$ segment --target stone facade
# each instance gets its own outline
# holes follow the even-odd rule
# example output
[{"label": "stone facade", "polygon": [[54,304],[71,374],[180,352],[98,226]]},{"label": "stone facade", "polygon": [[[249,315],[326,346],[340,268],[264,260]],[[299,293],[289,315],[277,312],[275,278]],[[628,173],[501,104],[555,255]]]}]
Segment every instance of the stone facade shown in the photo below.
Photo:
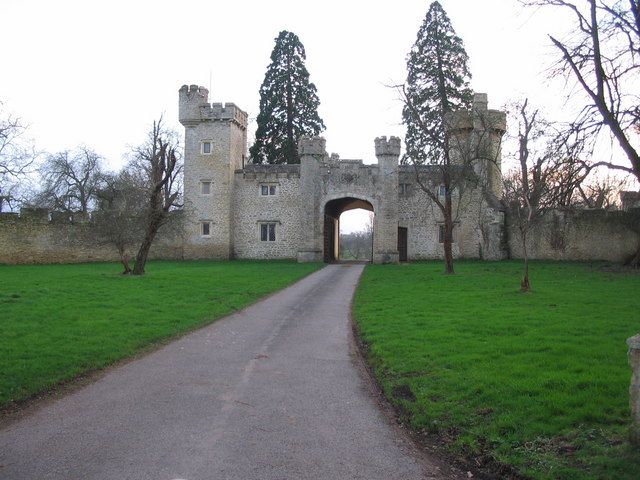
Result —
[{"label": "stone facade", "polygon": [[[399,165],[401,142],[397,137],[375,139],[376,164],[366,165],[360,160],[341,160],[336,154],[328,155],[323,138],[302,138],[299,147],[301,165],[246,165],[247,115],[233,104],[208,104],[208,90],[203,87],[184,85],[179,92],[179,118],[185,129],[185,198],[192,212],[185,255],[195,258],[296,258],[300,261],[320,261],[338,258],[339,214],[353,208],[364,208],[374,212],[372,260],[376,263],[396,263],[400,258],[399,232],[406,235],[406,259],[442,258],[443,252],[439,234],[443,219],[438,208],[416,182],[416,173],[413,167]],[[456,222],[454,237],[454,253],[456,257],[499,259],[504,257],[504,215],[492,192],[499,193],[501,137],[505,129],[505,113],[488,109],[486,94],[476,94],[473,112],[459,113],[452,120],[452,133],[461,145],[483,145],[488,158],[478,172],[485,180],[485,188],[466,192],[463,199],[455,200]],[[440,186],[433,170],[424,167],[420,172],[422,182],[437,192]]]},{"label": "stone facade", "polygon": [[[438,259],[444,257],[440,235],[443,222],[440,210],[417,183],[418,178],[432,193],[441,188],[433,168],[399,165],[400,140],[396,137],[375,139],[374,147],[379,163],[368,165],[359,160],[344,160],[333,154],[328,156],[323,138],[303,138],[300,143],[301,165],[255,165],[245,163],[247,115],[234,104],[208,103],[208,92],[204,87],[182,86],[179,93],[180,121],[185,127],[185,233],[172,238],[161,231],[151,251],[151,258],[181,259],[188,258],[218,258],[297,259],[301,261],[330,261],[339,257],[339,214],[353,208],[363,208],[374,212],[372,260],[378,263],[396,262],[400,260]],[[451,122],[451,131],[457,143],[454,156],[471,147],[486,160],[477,162],[478,176],[484,179],[483,186],[453,196],[455,216],[453,253],[456,258],[502,259],[523,257],[517,229],[510,223],[497,199],[501,194],[500,145],[505,126],[503,112],[488,109],[486,94],[476,94],[473,111],[456,115]],[[549,212],[545,220],[529,233],[529,257],[539,259],[624,261],[637,249],[638,235],[630,228],[628,215],[640,205],[638,192],[622,192],[623,211],[613,212],[594,210]],[[96,238],[89,218],[84,215],[49,212],[37,209],[23,209],[22,214],[0,213],[0,263],[58,263],[118,260],[115,249]]]},{"label": "stone facade", "polygon": [[[528,235],[527,249],[530,258],[544,260],[560,260],[575,261],[604,260],[616,262],[624,262],[635,252],[638,245],[638,235],[630,227],[630,212],[624,211],[589,210],[555,210],[547,213],[541,221],[534,226]],[[507,229],[509,253],[509,258],[523,258],[522,244],[517,225],[511,223],[507,217]]]},{"label": "stone facade", "polygon": [[[22,208],[20,215],[13,213],[0,213],[0,263],[11,264],[96,262],[101,261],[120,261],[115,248],[102,242],[95,234],[90,219],[85,215],[49,212],[45,209],[36,209]],[[165,235],[161,229],[150,251],[149,259],[184,259],[184,246],[183,238]],[[136,251],[130,251],[131,258]]]}]

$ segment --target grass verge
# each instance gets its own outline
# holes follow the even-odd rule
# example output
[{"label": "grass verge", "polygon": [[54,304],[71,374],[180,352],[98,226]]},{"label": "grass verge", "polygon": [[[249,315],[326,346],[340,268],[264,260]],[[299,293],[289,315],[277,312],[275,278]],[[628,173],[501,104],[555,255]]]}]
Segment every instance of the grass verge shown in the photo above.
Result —
[{"label": "grass verge", "polygon": [[628,402],[629,368],[627,364],[625,339],[640,330],[640,274],[606,271],[601,264],[533,262],[531,274],[533,293],[519,294],[520,262],[456,262],[457,275],[443,276],[441,262],[392,266],[367,266],[354,300],[354,316],[376,378],[387,397],[401,413],[401,420],[419,434],[437,435],[452,453],[463,455],[477,465],[525,476],[537,479],[635,479],[640,469],[640,454],[628,447],[627,434],[630,418]]},{"label": "grass verge", "polygon": [[300,264],[292,262],[261,262],[241,261],[225,262],[203,261],[178,262],[150,261],[144,277],[121,276],[119,264],[98,263],[67,265],[0,266],[0,408],[47,390],[60,383],[90,371],[99,369],[134,354],[147,346],[211,322],[289,284],[320,267],[320,264]]}]

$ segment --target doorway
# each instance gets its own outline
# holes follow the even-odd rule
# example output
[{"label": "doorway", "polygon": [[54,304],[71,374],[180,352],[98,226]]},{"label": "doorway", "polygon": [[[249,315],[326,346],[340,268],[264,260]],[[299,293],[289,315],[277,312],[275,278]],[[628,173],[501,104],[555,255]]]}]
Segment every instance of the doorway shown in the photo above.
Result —
[{"label": "doorway", "polygon": [[[324,234],[323,249],[325,262],[348,261],[371,261],[373,248],[373,206],[368,201],[352,197],[344,197],[327,202],[324,209]],[[363,210],[364,217],[369,219],[367,227],[366,221],[361,229],[354,222],[350,214],[341,219],[343,213],[358,210]],[[343,225],[341,230],[341,221]]]}]

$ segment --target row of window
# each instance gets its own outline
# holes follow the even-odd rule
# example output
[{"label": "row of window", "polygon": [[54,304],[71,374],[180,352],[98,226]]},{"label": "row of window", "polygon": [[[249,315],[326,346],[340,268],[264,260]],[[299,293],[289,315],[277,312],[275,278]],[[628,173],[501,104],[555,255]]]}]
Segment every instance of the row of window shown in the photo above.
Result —
[{"label": "row of window", "polygon": [[[259,224],[260,240],[266,242],[276,242],[276,230],[277,222],[264,222]],[[201,221],[200,224],[200,232],[203,237],[207,237],[211,236],[212,221]]]},{"label": "row of window", "polygon": [[[265,196],[272,196],[276,195],[277,189],[277,185],[260,185],[259,188],[260,195]],[[200,191],[202,195],[210,195],[212,192],[212,182],[208,180],[201,180],[200,183]]]},{"label": "row of window", "polygon": [[[276,242],[276,232],[277,222],[262,222],[264,223],[259,223],[260,241],[265,242]],[[203,221],[201,224],[201,236],[211,236],[211,221]],[[442,224],[438,224],[438,243],[444,243],[445,233],[445,226]],[[453,244],[456,241],[455,228],[453,229]]]},{"label": "row of window", "polygon": [[[272,196],[276,195],[277,189],[276,185],[263,184],[259,186],[259,191],[262,196]],[[200,189],[202,195],[211,195],[211,190],[212,182],[209,180],[202,180],[200,183],[201,188]],[[402,195],[408,195],[411,191],[412,184],[407,183],[399,183],[399,193]],[[446,192],[446,188],[444,185],[439,185],[437,192],[439,197],[444,197]]]}]

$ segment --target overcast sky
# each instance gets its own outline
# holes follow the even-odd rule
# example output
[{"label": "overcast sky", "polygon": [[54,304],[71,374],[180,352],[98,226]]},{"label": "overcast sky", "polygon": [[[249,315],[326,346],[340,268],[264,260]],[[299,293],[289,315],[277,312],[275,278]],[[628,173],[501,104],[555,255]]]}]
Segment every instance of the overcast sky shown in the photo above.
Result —
[{"label": "overcast sky", "polygon": [[[177,115],[178,88],[183,84],[211,85],[210,101],[233,102],[245,109],[254,120],[258,112],[259,90],[278,31],[285,29],[295,32],[306,47],[307,66],[321,99],[320,113],[326,124],[327,149],[345,158],[360,158],[373,163],[373,138],[382,135],[404,135],[400,120],[401,109],[396,93],[386,85],[402,83],[406,77],[405,60],[430,3],[423,0],[403,0],[398,2],[349,0],[315,2],[281,0],[275,1],[136,1],[2,0],[0,7],[0,43],[3,51],[0,98],[8,108],[31,126],[29,132],[40,149],[52,152],[85,144],[106,157],[113,168],[120,166],[129,145],[140,143],[149,124],[161,114],[178,130]],[[474,90],[488,93],[491,106],[498,107],[510,100],[527,94],[542,104],[558,105],[560,94],[548,92],[543,71],[552,58],[546,34],[558,17],[523,9],[516,0],[445,0],[441,1],[469,52]],[[255,122],[250,125],[249,137],[255,133]]]}]

